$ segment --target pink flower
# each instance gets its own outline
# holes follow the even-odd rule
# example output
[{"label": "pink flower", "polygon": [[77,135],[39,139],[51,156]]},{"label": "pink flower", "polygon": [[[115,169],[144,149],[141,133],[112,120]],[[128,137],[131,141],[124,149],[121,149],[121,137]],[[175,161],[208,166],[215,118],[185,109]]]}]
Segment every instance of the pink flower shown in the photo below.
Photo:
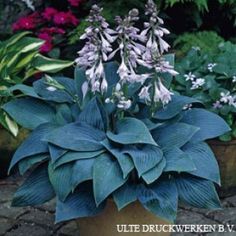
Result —
[{"label": "pink flower", "polygon": [[81,1],[82,0],[68,0],[68,2],[69,2],[71,6],[78,7],[80,5]]},{"label": "pink flower", "polygon": [[54,16],[53,20],[56,25],[69,25],[67,24],[77,25],[79,22],[77,18],[75,17],[71,11],[67,11],[69,12],[59,12],[55,15]]},{"label": "pink flower", "polygon": [[42,28],[41,31],[41,32],[51,34],[65,34],[65,30],[61,28],[55,27],[44,27],[46,28]]},{"label": "pink flower", "polygon": [[55,8],[49,7],[45,8],[45,9],[42,13],[43,18],[49,21],[53,19],[54,17],[58,12]]},{"label": "pink flower", "polygon": [[36,26],[34,21],[31,17],[27,16],[26,17],[22,17],[19,19],[18,20],[18,21],[13,24],[12,27],[13,31],[22,30],[31,30],[35,28]]},{"label": "pink flower", "polygon": [[41,46],[40,51],[42,53],[47,53],[52,50],[53,47],[52,40],[53,39],[51,35],[45,32],[42,32],[38,34],[38,38],[43,39],[41,40],[45,40],[45,43]]},{"label": "pink flower", "polygon": [[41,46],[40,51],[42,53],[47,53],[51,51],[53,49],[53,45],[51,41],[47,41]]}]

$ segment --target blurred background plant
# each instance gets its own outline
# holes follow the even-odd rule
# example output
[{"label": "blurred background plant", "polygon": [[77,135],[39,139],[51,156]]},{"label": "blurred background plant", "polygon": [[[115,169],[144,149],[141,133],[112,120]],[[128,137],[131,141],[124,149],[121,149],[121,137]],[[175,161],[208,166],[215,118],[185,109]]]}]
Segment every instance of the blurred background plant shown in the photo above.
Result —
[{"label": "blurred background plant", "polygon": [[173,89],[181,94],[193,97],[201,101],[207,109],[216,113],[223,117],[230,126],[232,130],[226,134],[220,137],[220,140],[225,141],[229,141],[234,138],[236,138],[236,65],[236,45],[229,42],[222,42],[217,47],[213,44],[212,52],[208,51],[208,53],[198,48],[193,48],[188,52],[186,57],[182,58],[176,65],[176,70],[181,73],[175,77]]}]

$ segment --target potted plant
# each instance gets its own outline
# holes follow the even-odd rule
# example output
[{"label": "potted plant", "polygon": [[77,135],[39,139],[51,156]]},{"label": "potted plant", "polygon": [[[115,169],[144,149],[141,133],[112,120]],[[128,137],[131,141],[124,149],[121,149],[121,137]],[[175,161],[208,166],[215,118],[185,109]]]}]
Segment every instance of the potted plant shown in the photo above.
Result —
[{"label": "potted plant", "polygon": [[[31,169],[29,176],[15,194],[12,206],[31,206],[44,203],[57,196],[56,222],[78,219],[80,235],[119,235],[117,224],[161,224],[174,221],[177,213],[178,201],[200,208],[220,208],[220,203],[213,183],[220,184],[219,169],[213,153],[204,140],[216,137],[228,131],[229,127],[220,116],[201,108],[201,103],[196,99],[177,95],[167,89],[167,83],[176,72],[172,66],[173,55],[163,55],[169,46],[161,37],[169,31],[162,26],[163,22],[158,16],[156,7],[153,1],[149,0],[146,6],[146,14],[151,19],[144,24],[145,28],[140,33],[135,24],[138,19],[138,11],[133,8],[125,18],[117,17],[117,28],[112,30],[101,15],[101,7],[93,6],[88,19],[91,25],[81,37],[88,40],[79,53],[79,57],[76,61],[75,79],[71,80],[63,77],[46,77],[34,83],[33,88],[38,97],[34,98],[30,97],[17,99],[4,105],[4,110],[21,125],[28,124],[35,128],[31,134],[17,150],[12,160],[10,169],[17,167],[22,175]],[[120,63],[107,61],[116,55],[120,55]],[[182,109],[189,104],[195,104],[191,110]],[[142,231],[136,235],[143,235]]]},{"label": "potted plant", "polygon": [[[9,101],[17,97],[21,97],[28,94],[37,97],[37,95],[33,92],[32,88],[24,84],[32,76],[40,72],[55,73],[66,67],[70,66],[73,62],[52,59],[45,57],[39,54],[39,48],[43,45],[44,41],[29,36],[29,32],[22,32],[24,33],[16,34],[9,39],[1,42],[0,47],[0,106],[2,106]],[[9,161],[11,156],[21,141],[27,136],[27,130],[21,130],[20,135],[16,138],[19,132],[17,123],[7,115],[1,107],[0,109],[0,142],[1,164],[1,177],[7,170]],[[28,125],[24,126],[29,129],[32,128]]]},{"label": "potted plant", "polygon": [[236,106],[236,46],[228,41],[224,43],[220,43],[217,52],[206,54],[199,49],[193,48],[177,65],[177,70],[181,73],[176,76],[173,88],[174,89],[184,95],[193,97],[202,102],[207,109],[221,116],[228,124],[231,128],[231,130],[225,134],[219,137],[219,140],[211,140],[209,143],[215,153],[220,166],[222,182],[221,194],[225,196],[230,195],[236,192],[236,176],[235,172],[236,168],[236,151],[235,153],[236,122],[235,118]]}]

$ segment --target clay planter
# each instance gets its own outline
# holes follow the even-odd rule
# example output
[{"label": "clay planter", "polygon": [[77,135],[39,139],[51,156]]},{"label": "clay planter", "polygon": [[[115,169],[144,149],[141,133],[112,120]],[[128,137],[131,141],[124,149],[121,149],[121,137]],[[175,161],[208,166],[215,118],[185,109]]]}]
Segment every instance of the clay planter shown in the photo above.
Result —
[{"label": "clay planter", "polygon": [[[106,208],[102,214],[94,217],[84,218],[78,219],[77,222],[78,228],[78,232],[80,236],[89,236],[87,235],[96,236],[117,236],[128,235],[133,236],[131,235],[139,236],[148,235],[168,236],[171,234],[168,232],[150,232],[150,225],[158,225],[160,229],[160,225],[169,225],[170,223],[159,218],[144,209],[142,205],[138,202],[132,203],[120,211],[118,211],[115,205],[112,200],[108,200]],[[131,230],[135,231],[135,228],[137,232],[131,232]],[[131,225],[137,225],[136,228]],[[118,230],[123,231],[118,233]],[[148,233],[144,231],[149,230]],[[125,227],[121,226],[125,224]]]},{"label": "clay planter", "polygon": [[16,138],[14,137],[7,131],[1,127],[0,128],[0,178],[3,178],[7,176],[7,172],[12,156],[19,145],[26,137],[28,135],[28,131],[23,129],[21,130],[20,130],[19,134]]},{"label": "clay planter", "polygon": [[219,195],[222,197],[227,197],[236,194],[236,140],[231,141],[227,142],[224,142],[216,140],[212,140],[208,142],[208,143],[212,149],[217,159],[220,168],[221,178],[221,182],[222,186],[219,189]]}]

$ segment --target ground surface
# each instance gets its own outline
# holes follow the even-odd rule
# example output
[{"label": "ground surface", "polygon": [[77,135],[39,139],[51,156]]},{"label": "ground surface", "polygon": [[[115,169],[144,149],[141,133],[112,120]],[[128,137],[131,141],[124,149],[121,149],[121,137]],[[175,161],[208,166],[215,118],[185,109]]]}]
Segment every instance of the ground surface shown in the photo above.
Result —
[{"label": "ground surface", "polygon": [[[76,223],[72,222],[65,224],[54,225],[54,203],[51,202],[43,206],[32,208],[11,208],[10,203],[13,195],[19,184],[12,178],[5,180],[0,180],[0,236],[75,236],[79,235],[77,231]],[[224,207],[223,210],[217,211],[209,211],[190,208],[180,208],[178,214],[177,224],[207,224],[212,225],[225,224],[223,225],[231,224],[235,224],[235,232],[236,230],[236,196],[227,198],[222,201]],[[213,233],[209,234],[174,233],[173,236],[192,235],[208,235],[213,236],[236,235],[236,231],[235,233]]]}]

